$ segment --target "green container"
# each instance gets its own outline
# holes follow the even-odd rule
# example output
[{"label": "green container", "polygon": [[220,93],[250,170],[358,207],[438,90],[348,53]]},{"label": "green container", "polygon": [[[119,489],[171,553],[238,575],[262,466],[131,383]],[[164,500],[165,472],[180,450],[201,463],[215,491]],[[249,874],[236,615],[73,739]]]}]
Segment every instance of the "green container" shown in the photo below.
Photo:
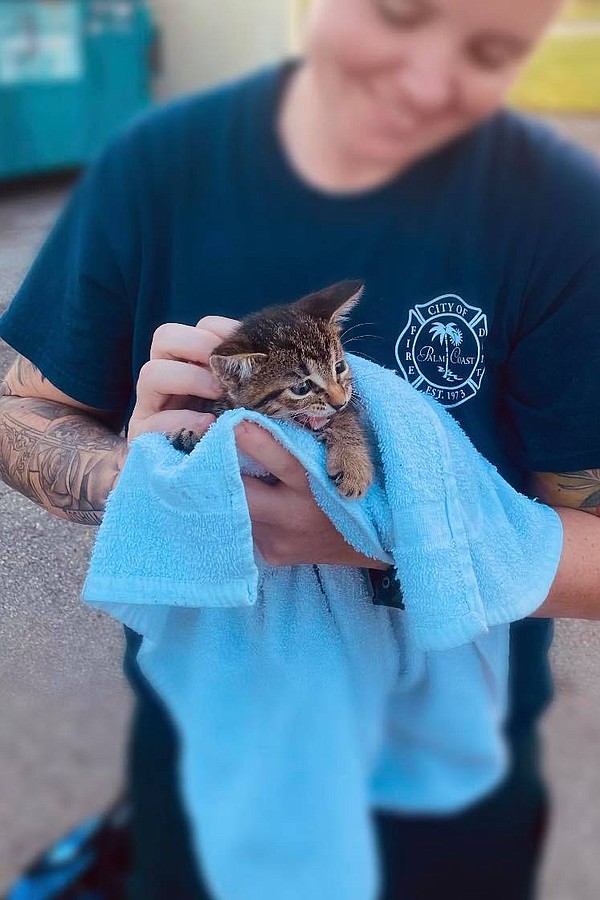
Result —
[{"label": "green container", "polygon": [[149,12],[143,0],[1,0],[0,5],[0,179],[77,166],[86,163],[122,124],[151,101],[150,49],[156,33]]}]

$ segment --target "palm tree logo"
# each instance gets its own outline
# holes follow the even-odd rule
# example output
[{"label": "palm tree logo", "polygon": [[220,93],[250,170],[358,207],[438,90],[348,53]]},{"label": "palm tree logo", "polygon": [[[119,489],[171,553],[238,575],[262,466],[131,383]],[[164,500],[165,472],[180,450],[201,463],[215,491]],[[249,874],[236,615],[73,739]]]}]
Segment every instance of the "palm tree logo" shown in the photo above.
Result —
[{"label": "palm tree logo", "polygon": [[449,369],[450,358],[449,345],[451,343],[453,347],[458,347],[462,343],[463,335],[461,331],[455,324],[451,322],[446,325],[440,322],[435,322],[429,330],[433,339],[438,338],[445,348],[445,368],[438,365],[438,370],[446,381],[457,381],[461,379]]}]

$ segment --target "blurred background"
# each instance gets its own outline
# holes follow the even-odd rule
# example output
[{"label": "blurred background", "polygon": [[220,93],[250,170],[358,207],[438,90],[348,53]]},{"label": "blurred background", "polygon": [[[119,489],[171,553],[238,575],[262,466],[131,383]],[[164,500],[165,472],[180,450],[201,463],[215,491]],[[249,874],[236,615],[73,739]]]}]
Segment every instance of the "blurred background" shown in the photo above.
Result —
[{"label": "blurred background", "polygon": [[[0,311],[8,304],[60,209],[79,170],[122,124],[150,103],[195,90],[297,51],[301,46],[302,22],[310,0],[149,0],[0,0]],[[91,530],[59,522],[0,484],[0,577],[2,604],[0,619],[0,893],[30,859],[84,817],[106,806],[119,791],[129,715],[129,697],[121,675],[121,628],[80,604],[79,596],[94,535]],[[557,698],[545,720],[546,762],[554,797],[553,826],[544,868],[541,900],[596,900],[600,895],[600,702],[600,625],[561,622],[553,652]],[[572,0],[525,70],[511,97],[511,103],[545,118],[600,157],[600,0]],[[11,349],[0,341],[0,377],[15,358]]]}]

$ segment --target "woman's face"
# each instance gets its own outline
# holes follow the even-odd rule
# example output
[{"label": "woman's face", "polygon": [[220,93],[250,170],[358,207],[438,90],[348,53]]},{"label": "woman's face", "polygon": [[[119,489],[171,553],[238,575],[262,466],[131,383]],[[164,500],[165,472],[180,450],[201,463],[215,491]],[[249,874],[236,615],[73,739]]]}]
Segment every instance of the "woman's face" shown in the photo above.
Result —
[{"label": "woman's face", "polygon": [[423,154],[451,139],[497,109],[526,58],[560,5],[560,0],[315,0],[308,24],[306,54],[319,90],[319,97],[337,141],[349,155],[390,164]]}]

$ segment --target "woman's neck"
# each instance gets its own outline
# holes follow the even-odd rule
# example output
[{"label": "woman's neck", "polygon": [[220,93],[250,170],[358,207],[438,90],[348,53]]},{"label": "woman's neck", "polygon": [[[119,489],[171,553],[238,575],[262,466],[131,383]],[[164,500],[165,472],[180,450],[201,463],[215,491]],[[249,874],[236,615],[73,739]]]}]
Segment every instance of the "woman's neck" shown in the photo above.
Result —
[{"label": "woman's neck", "polygon": [[291,165],[308,184],[327,193],[353,193],[375,189],[388,181],[405,167],[400,161],[393,165],[387,165],[355,155],[349,148],[345,147],[321,101],[310,64],[306,62],[293,73],[286,87],[279,111],[277,125],[278,135]]}]

